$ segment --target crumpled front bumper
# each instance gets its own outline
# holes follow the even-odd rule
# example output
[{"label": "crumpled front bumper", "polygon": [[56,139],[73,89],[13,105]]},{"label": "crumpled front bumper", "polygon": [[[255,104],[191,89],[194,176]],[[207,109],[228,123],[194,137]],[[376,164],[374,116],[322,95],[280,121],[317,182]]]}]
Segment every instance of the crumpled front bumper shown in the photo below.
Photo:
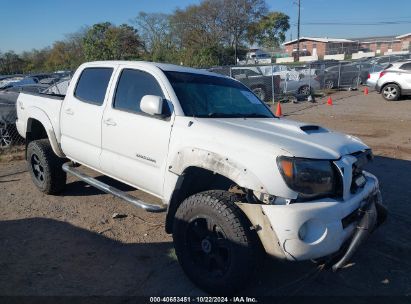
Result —
[{"label": "crumpled front bumper", "polygon": [[[382,204],[377,177],[365,172],[366,184],[346,201],[339,201],[332,199],[323,199],[315,201],[285,205],[261,205],[261,210],[268,222],[268,228],[263,226],[259,234],[271,229],[276,238],[271,240],[280,246],[282,258],[297,261],[321,258],[326,257],[341,251],[350,240],[352,244],[347,250],[348,258],[369,233],[376,227],[377,223],[382,221],[382,213],[386,213]],[[339,265],[348,259],[345,258]]]},{"label": "crumpled front bumper", "polygon": [[[366,202],[366,204],[359,209],[357,214],[358,218],[358,221],[354,235],[340,251],[341,255],[331,268],[335,271],[345,266],[351,258],[358,247],[368,236],[371,233],[380,225],[386,220],[387,213],[387,209],[383,206],[379,200],[374,197],[370,197]],[[330,261],[334,261],[334,259],[330,259]]]}]

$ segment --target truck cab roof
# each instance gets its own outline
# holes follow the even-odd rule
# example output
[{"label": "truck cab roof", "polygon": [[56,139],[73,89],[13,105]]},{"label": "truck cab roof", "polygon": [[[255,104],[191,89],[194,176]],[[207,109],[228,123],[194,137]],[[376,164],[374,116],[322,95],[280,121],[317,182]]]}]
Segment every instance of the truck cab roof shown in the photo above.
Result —
[{"label": "truck cab roof", "polygon": [[198,69],[184,66],[180,65],[153,62],[143,61],[93,61],[95,62],[90,62],[83,64],[86,66],[94,66],[117,65],[124,65],[131,66],[134,64],[144,65],[158,68],[163,71],[181,72],[197,74],[200,74],[225,78],[227,76],[212,72],[208,71],[204,69]]}]

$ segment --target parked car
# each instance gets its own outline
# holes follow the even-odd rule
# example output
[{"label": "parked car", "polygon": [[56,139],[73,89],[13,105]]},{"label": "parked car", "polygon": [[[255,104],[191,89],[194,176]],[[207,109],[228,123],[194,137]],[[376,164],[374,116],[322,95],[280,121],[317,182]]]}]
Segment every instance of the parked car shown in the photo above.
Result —
[{"label": "parked car", "polygon": [[65,77],[58,80],[60,81],[50,86],[46,89],[42,93],[49,94],[62,95],[66,95],[67,90],[71,79],[71,77]]},{"label": "parked car", "polygon": [[358,85],[366,82],[371,65],[366,63],[351,63],[347,64],[336,65],[326,68],[321,76],[322,76],[321,82],[324,88],[328,88],[329,89],[342,86],[357,87]]},{"label": "parked car", "polygon": [[257,51],[252,51],[247,53],[246,55],[246,59],[244,63],[245,64],[270,64],[272,61],[271,55],[261,50],[255,50]]},{"label": "parked car", "polygon": [[280,83],[280,88],[282,93],[287,94],[306,96],[310,95],[313,91],[321,89],[320,83],[317,76],[313,76],[301,74],[300,73],[297,79],[291,78],[287,78]]},{"label": "parked car", "polygon": [[366,85],[372,89],[375,89],[376,84],[380,76],[380,72],[392,65],[387,66],[379,65],[375,65],[369,73],[366,81]]},{"label": "parked car", "polygon": [[274,94],[280,94],[280,83],[281,81],[280,76],[277,75],[273,77],[263,75],[259,67],[250,67],[236,66],[228,69],[224,68],[214,68],[210,69],[210,71],[229,76],[239,81],[245,85],[259,98],[263,101],[268,102],[272,100],[273,83],[274,85]]},{"label": "parked car", "polygon": [[282,79],[280,80],[285,80],[286,78],[290,78],[297,79],[301,73],[295,69],[289,67],[285,65],[275,64],[276,65],[262,66],[255,67],[259,72],[260,73],[265,76],[277,75]]},{"label": "parked car", "polygon": [[[218,74],[175,65],[144,62],[89,62],[81,65],[74,75],[65,97],[36,94],[20,93],[17,103],[19,133],[27,140],[27,165],[34,185],[45,194],[57,194],[66,186],[66,173],[72,174],[81,180],[148,211],[167,211],[165,227],[168,233],[172,233],[177,258],[188,277],[200,287],[211,294],[232,294],[253,282],[252,276],[264,252],[279,260],[300,261],[332,256],[339,257],[332,265],[335,270],[345,266],[362,240],[384,220],[385,210],[383,206],[377,178],[364,170],[364,165],[373,157],[370,148],[357,138],[332,131],[316,125],[301,123],[274,116],[268,107],[240,82]],[[82,172],[80,165],[95,170],[160,198],[162,206],[140,200]]]},{"label": "parked car", "polygon": [[12,76],[6,76],[1,79],[0,80],[0,90],[7,87],[10,84],[21,81],[24,77],[25,76],[18,75],[14,75]]},{"label": "parked car", "polygon": [[375,57],[373,58],[368,61],[371,65],[376,65],[374,64],[381,65],[388,64],[402,60],[403,60],[404,57],[401,55],[383,55],[385,56]]},{"label": "parked car", "polygon": [[403,95],[411,95],[411,59],[406,61],[401,61],[392,63],[388,68],[380,72],[380,76],[378,80],[375,88],[377,92],[382,94],[383,98],[389,101],[394,101],[399,99]]}]

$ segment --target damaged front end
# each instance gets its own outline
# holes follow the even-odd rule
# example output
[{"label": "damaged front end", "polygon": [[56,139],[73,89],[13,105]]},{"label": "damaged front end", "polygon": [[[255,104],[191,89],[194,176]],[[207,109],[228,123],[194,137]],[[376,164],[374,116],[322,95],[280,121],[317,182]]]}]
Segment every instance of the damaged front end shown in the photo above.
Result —
[{"label": "damaged front end", "polygon": [[279,199],[272,196],[266,198],[262,195],[257,196],[265,199],[259,199],[260,203],[238,203],[238,205],[247,216],[255,229],[267,253],[273,257],[293,261],[316,259],[327,260],[326,264],[336,270],[342,268],[352,257],[357,248],[366,238],[369,234],[385,221],[387,214],[387,210],[383,205],[377,177],[363,170],[364,164],[373,156],[368,149],[366,152],[347,155],[334,162],[341,175],[340,179],[342,183],[339,196],[329,197],[320,197],[304,201],[284,199],[280,204]]},{"label": "damaged front end", "polygon": [[387,215],[387,211],[386,207],[382,205],[382,201],[380,191],[378,191],[375,195],[369,198],[362,207],[357,210],[352,217],[357,217],[355,233],[352,238],[345,244],[343,246],[339,253],[329,260],[328,265],[333,264],[332,267],[333,271],[343,268],[349,261],[361,243],[379,226],[386,220]]}]

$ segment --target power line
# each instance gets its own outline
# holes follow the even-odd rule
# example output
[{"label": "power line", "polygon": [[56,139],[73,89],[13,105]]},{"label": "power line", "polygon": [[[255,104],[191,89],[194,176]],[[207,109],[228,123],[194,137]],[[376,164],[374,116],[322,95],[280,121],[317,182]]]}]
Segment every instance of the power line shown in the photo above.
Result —
[{"label": "power line", "polygon": [[[304,22],[300,24],[307,25],[338,25],[349,26],[356,25],[360,26],[365,25],[375,26],[382,25],[396,25],[407,24],[411,24],[411,20],[409,21],[384,21],[368,23],[362,22]],[[294,22],[293,26],[297,26]]]}]

